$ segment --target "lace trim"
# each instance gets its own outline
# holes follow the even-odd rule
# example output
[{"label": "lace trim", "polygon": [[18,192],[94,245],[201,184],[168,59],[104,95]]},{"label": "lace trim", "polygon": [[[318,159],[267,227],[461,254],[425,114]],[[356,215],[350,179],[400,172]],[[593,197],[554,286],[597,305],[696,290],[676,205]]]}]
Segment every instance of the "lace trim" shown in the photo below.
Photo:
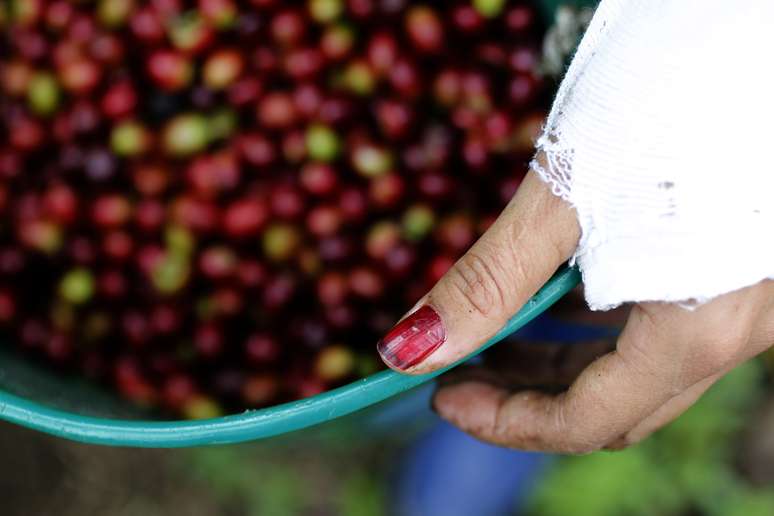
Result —
[{"label": "lace trim", "polygon": [[[581,231],[581,236],[578,246],[569,261],[569,265],[574,265],[578,257],[585,253],[587,246],[586,237],[589,233],[588,222],[572,197],[572,176],[571,171],[574,154],[574,149],[562,145],[560,133],[550,130],[546,130],[536,143],[536,157],[531,160],[530,167],[550,188],[553,194],[561,198],[573,207],[576,211]],[[585,272],[581,267],[582,280],[586,281]],[[539,157],[543,159],[546,165],[540,161]]]},{"label": "lace trim", "polygon": [[536,158],[531,161],[530,166],[541,178],[545,182],[550,186],[553,193],[568,202],[572,203],[570,196],[572,175],[571,171],[574,154],[574,149],[564,147],[560,142],[560,136],[557,132],[546,130],[536,143],[536,153],[545,159],[546,167]]}]

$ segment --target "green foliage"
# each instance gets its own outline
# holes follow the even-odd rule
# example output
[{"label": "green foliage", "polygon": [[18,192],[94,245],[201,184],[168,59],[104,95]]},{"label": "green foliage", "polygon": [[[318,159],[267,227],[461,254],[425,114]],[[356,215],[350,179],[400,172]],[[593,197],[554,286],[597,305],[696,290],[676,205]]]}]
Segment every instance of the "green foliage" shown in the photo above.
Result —
[{"label": "green foliage", "polygon": [[379,477],[375,477],[362,470],[353,474],[347,478],[341,487],[338,513],[342,516],[383,516],[386,505],[383,487],[383,483]]},{"label": "green foliage", "polygon": [[663,476],[647,453],[638,448],[621,453],[600,453],[582,457],[572,457],[562,460],[549,475],[547,479],[539,484],[534,500],[533,513],[543,516],[565,516],[569,514],[576,516],[600,516],[624,514],[635,516],[643,516],[667,514],[679,507],[682,501],[674,491],[669,479]]},{"label": "green foliage", "polygon": [[741,366],[719,382],[699,402],[676,421],[643,443],[625,451],[559,459],[533,495],[530,513],[539,516],[615,516],[623,514],[637,516],[661,515],[665,516],[680,515],[696,509],[708,516],[774,515],[774,492],[752,489],[735,471],[732,464],[736,435],[742,430],[750,410],[762,396],[762,369],[759,362],[754,361]]},{"label": "green foliage", "polygon": [[384,441],[379,441],[382,446],[374,447],[374,441],[358,440],[353,433],[356,429],[340,423],[325,425],[328,430],[318,429],[251,444],[195,449],[188,451],[180,465],[186,476],[191,477],[223,503],[236,509],[236,513],[251,516],[288,516],[306,514],[349,516],[383,516],[386,504],[384,489],[384,466],[390,456]]},{"label": "green foliage", "polygon": [[285,465],[280,462],[263,463],[250,453],[248,446],[204,448],[193,451],[189,465],[189,473],[198,478],[221,500],[238,503],[244,507],[245,513],[251,516],[271,515],[280,516],[291,516],[299,514],[307,501],[304,490],[299,488],[299,474],[290,466]]}]

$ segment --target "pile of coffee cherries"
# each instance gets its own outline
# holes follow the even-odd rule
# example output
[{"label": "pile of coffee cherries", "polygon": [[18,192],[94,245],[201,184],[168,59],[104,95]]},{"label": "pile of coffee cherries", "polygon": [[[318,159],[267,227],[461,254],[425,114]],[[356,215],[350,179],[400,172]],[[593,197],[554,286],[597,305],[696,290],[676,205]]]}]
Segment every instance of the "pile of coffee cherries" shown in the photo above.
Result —
[{"label": "pile of coffee cherries", "polygon": [[492,221],[519,186],[552,90],[535,72],[544,31],[533,4],[498,0],[412,2],[408,0],[11,0],[0,5],[0,340],[62,371],[78,374],[112,386],[127,399],[183,417],[207,417],[313,395],[379,369],[375,341],[437,280]]}]

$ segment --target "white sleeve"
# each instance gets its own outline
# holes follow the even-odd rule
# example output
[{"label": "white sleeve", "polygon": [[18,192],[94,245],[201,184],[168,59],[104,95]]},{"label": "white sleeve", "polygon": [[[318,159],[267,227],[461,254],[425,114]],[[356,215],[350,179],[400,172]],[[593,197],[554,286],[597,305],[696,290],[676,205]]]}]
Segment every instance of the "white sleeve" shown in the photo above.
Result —
[{"label": "white sleeve", "polygon": [[704,302],[715,296],[774,277],[774,160],[769,154],[774,145],[774,0],[602,0],[562,83],[537,148],[546,158],[546,165],[532,164],[553,190],[576,208],[583,236],[574,257],[582,271],[588,304],[594,309],[608,309],[624,302],[651,301]]}]

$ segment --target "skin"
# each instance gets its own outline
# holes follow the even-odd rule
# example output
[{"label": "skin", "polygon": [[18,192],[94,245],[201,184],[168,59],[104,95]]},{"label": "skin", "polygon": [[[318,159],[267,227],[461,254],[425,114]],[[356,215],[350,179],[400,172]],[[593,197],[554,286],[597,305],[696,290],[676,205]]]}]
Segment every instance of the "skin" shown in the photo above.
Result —
[{"label": "skin", "polygon": [[[766,281],[719,297],[691,311],[671,303],[650,302],[634,304],[613,350],[599,342],[579,352],[544,351],[542,355],[501,357],[484,366],[455,371],[442,381],[434,398],[434,408],[441,417],[481,440],[512,448],[578,454],[604,449],[621,449],[642,440],[689,408],[712,384],[736,366],[774,345],[774,281]],[[574,209],[550,192],[548,187],[531,171],[514,198],[484,236],[474,245],[416,306],[430,304],[439,314],[448,332],[446,342],[419,364],[401,372],[412,374],[426,373],[445,366],[471,353],[491,336],[517,311],[576,249],[580,234]]]}]

